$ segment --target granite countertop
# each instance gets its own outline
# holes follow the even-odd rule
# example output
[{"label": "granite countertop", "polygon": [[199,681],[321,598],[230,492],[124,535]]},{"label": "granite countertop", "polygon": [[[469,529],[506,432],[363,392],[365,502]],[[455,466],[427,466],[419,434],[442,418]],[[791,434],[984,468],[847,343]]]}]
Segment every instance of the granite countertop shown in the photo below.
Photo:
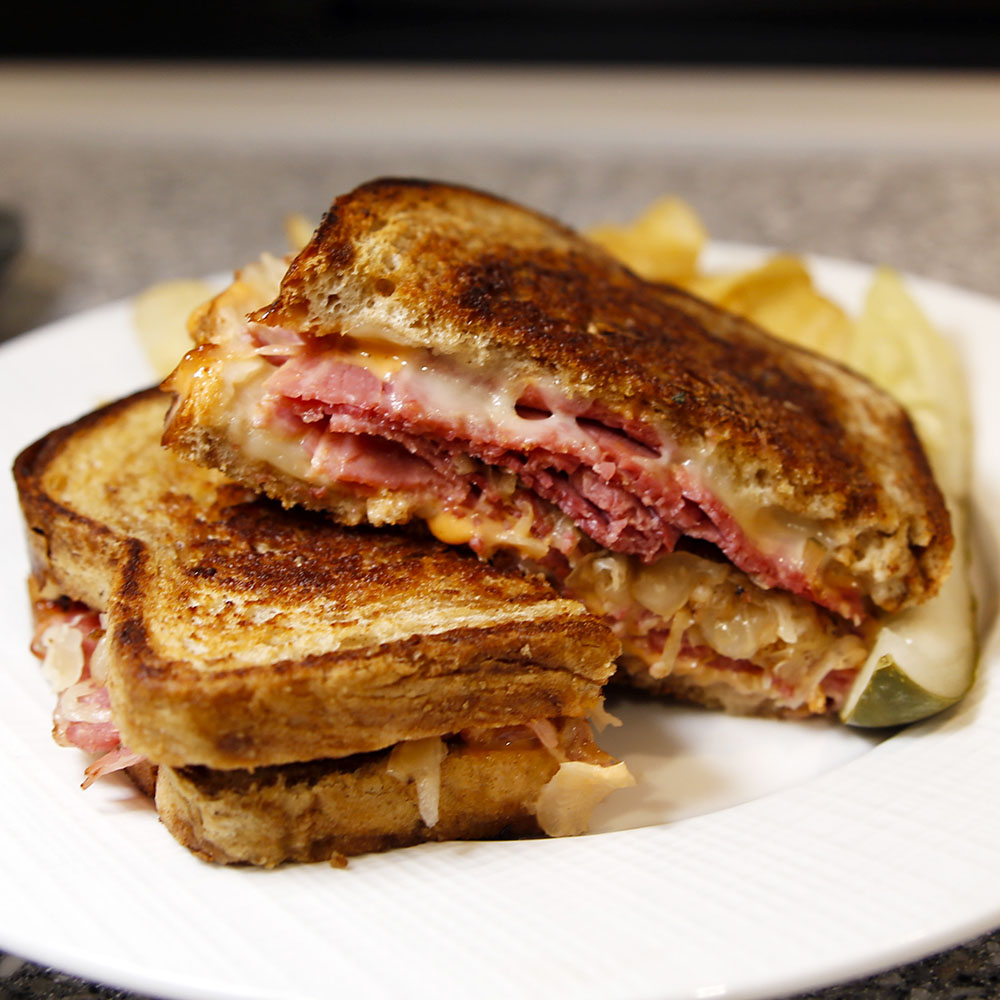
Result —
[{"label": "granite countertop", "polygon": [[[743,132],[729,143],[699,142],[696,133],[608,144],[579,142],[562,148],[538,139],[518,144],[480,134],[447,144],[409,133],[373,141],[357,130],[297,143],[280,129],[274,142],[227,133],[217,140],[179,128],[170,136],[100,124],[111,106],[92,106],[94,128],[28,127],[10,110],[11,92],[0,75],[0,206],[16,209],[23,227],[24,248],[0,280],[0,339],[142,288],[159,280],[227,271],[263,249],[284,250],[283,219],[294,211],[316,218],[333,195],[370,176],[392,173],[453,179],[512,196],[580,225],[630,217],[653,198],[670,191],[686,199],[700,212],[714,237],[831,254],[871,263],[886,262],[922,275],[995,295],[1000,271],[1000,152],[990,136],[979,142],[971,125],[953,143],[879,142],[876,131],[838,143],[793,142],[787,134]],[[807,995],[824,1000],[883,998],[970,1000],[1000,995],[1000,938],[999,931],[935,957],[858,982]],[[0,958],[0,997],[42,999],[127,996],[6,955]]]}]

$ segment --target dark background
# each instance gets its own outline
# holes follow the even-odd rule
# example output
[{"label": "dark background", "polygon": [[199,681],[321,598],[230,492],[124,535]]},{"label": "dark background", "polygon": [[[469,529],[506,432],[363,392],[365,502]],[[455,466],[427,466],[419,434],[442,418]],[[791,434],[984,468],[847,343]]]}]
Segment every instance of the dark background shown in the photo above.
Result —
[{"label": "dark background", "polygon": [[872,0],[617,0],[464,0],[284,0],[245,0],[241,3],[165,4],[36,4],[20,0],[8,12],[8,24],[0,35],[0,57],[35,58],[291,60],[513,63],[590,63],[694,66],[698,65],[987,68],[1000,68],[1000,4],[995,0]]}]

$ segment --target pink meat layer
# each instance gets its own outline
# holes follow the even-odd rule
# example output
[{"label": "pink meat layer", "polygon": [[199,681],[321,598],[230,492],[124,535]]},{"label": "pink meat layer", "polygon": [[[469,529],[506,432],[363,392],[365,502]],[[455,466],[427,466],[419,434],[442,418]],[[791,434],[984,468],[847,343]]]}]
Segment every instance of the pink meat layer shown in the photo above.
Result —
[{"label": "pink meat layer", "polygon": [[103,633],[99,614],[83,604],[73,602],[41,601],[35,605],[36,628],[31,647],[33,653],[41,658],[45,655],[43,636],[50,626],[57,623],[65,624],[79,631],[84,663],[80,677],[68,687],[59,692],[53,716],[53,737],[60,745],[76,747],[88,753],[101,756],[85,769],[84,789],[100,777],[142,762],[146,758],[129,750],[121,741],[119,731],[113,720],[108,688],[91,675],[91,662],[99,636]]},{"label": "pink meat layer", "polygon": [[[447,405],[438,405],[413,372],[380,377],[335,355],[302,354],[281,364],[267,382],[268,418],[282,425],[308,428],[303,440],[317,466],[332,480],[362,488],[401,490],[435,502],[451,513],[509,509],[510,497],[500,495],[478,462],[517,474],[520,496],[526,491],[557,507],[599,546],[652,561],[671,551],[681,534],[713,543],[735,564],[762,585],[789,590],[857,620],[864,616],[860,597],[850,590],[825,588],[793,562],[767,555],[750,541],[720,499],[687,467],[658,458],[666,448],[649,441],[649,429],[620,428],[613,417],[572,401],[532,398],[521,414],[527,429],[522,437],[492,424],[488,413],[450,412]],[[555,408],[572,422],[545,422]],[[559,423],[548,433],[548,423]]]}]

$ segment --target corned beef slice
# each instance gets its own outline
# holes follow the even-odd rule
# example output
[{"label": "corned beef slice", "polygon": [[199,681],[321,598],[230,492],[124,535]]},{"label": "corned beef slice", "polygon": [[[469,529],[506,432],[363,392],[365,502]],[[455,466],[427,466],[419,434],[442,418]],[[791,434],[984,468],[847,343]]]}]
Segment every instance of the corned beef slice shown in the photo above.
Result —
[{"label": "corned beef slice", "polygon": [[[423,374],[411,366],[379,376],[337,352],[303,352],[280,362],[267,384],[266,418],[280,424],[298,421],[315,463],[334,480],[364,489],[397,489],[419,494],[443,510],[458,515],[515,513],[532,493],[560,509],[597,545],[650,562],[673,550],[681,534],[710,542],[763,586],[784,588],[838,611],[857,614],[861,608],[855,595],[841,591],[815,593],[799,566],[763,552],[750,541],[727,509],[687,465],[670,461],[671,443],[649,441],[649,428],[620,428],[593,407],[554,397],[551,390],[523,393],[498,421],[495,405],[469,406],[469,398],[483,400],[502,396],[487,384],[467,386],[461,394],[452,394],[454,375]],[[518,484],[514,492],[500,493],[486,465],[516,473]],[[532,527],[539,534],[550,526],[543,520]]]}]

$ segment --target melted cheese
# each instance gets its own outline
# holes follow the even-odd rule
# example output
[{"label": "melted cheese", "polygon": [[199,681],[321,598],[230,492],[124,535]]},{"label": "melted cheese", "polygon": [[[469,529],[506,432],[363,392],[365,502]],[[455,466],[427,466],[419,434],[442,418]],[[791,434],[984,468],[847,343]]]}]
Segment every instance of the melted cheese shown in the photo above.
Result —
[{"label": "melted cheese", "polygon": [[451,513],[441,512],[428,518],[427,523],[429,529],[438,539],[446,544],[453,545],[467,544],[476,536],[477,531],[472,519],[460,517]]},{"label": "melted cheese", "polygon": [[542,559],[547,555],[550,546],[547,539],[537,537],[532,534],[533,517],[530,510],[525,510],[516,522],[498,521],[479,514],[472,517],[463,517],[449,512],[438,512],[427,518],[428,529],[440,540],[449,545],[467,544],[476,539],[482,556],[488,557],[501,548],[512,548],[529,558]]},{"label": "melted cheese", "polygon": [[271,424],[262,422],[260,418],[260,406],[264,383],[274,371],[273,366],[259,358],[253,358],[253,369],[249,360],[245,362],[242,381],[232,385],[232,397],[228,412],[229,422],[228,433],[230,438],[238,443],[243,454],[252,461],[267,465],[291,477],[308,481],[312,479],[311,455],[303,446],[302,433],[287,433]]},{"label": "melted cheese", "polygon": [[384,340],[360,339],[351,337],[353,349],[350,354],[353,363],[365,368],[382,380],[402,370],[412,364],[419,363],[418,356],[421,352],[401,347]]},{"label": "melted cheese", "polygon": [[[605,463],[605,445],[570,413],[560,412],[559,405],[564,395],[554,381],[547,385],[536,378],[501,380],[489,378],[450,359],[442,361],[426,351],[401,349],[385,342],[366,340],[358,351],[345,354],[344,361],[367,369],[381,379],[397,372],[405,395],[418,399],[424,419],[455,428],[458,437],[483,439],[518,452],[540,448],[577,455],[597,471],[606,468],[608,477],[614,474],[614,463]],[[813,520],[793,518],[778,508],[761,508],[758,502],[741,491],[714,459],[714,450],[710,444],[680,452],[665,441],[659,454],[632,454],[629,459],[657,479],[676,466],[686,469],[692,480],[710,491],[726,509],[754,547],[776,563],[812,575],[824,553],[822,523]],[[518,401],[529,386],[541,399],[551,401],[552,412],[544,416],[524,416],[518,410]],[[466,535],[467,529],[442,520],[439,528],[448,534]],[[499,543],[517,548],[518,532],[510,539],[501,539]]]},{"label": "melted cheese", "polygon": [[[566,396],[554,380],[542,381],[536,377],[502,380],[465,367],[453,359],[441,359],[422,349],[404,347],[371,335],[362,337],[344,336],[333,352],[346,363],[365,369],[385,384],[399,388],[391,407],[415,400],[426,423],[451,428],[457,438],[486,440],[514,451],[529,452],[537,448],[576,455],[599,474],[611,478],[616,464],[606,461],[607,449],[601,438],[570,413],[559,411]],[[779,509],[764,509],[733,482],[708,445],[681,453],[665,440],[659,453],[635,449],[628,459],[654,478],[662,478],[679,468],[720,502],[752,546],[779,567],[814,578],[828,556],[821,522],[794,519]],[[232,435],[253,459],[271,464],[284,473],[310,482],[315,478],[306,455],[296,455],[296,438],[266,424],[254,411],[253,393],[262,395],[259,378],[273,369],[258,357],[238,364],[234,353],[226,368],[235,368],[242,412],[233,419]],[[436,509],[425,512],[432,533],[451,545],[479,540],[487,551],[510,546],[530,558],[543,558],[548,546],[531,534],[531,521],[523,516],[515,525],[494,523],[480,517],[471,522]],[[530,386],[534,397],[552,410],[519,411],[518,402]]]}]

